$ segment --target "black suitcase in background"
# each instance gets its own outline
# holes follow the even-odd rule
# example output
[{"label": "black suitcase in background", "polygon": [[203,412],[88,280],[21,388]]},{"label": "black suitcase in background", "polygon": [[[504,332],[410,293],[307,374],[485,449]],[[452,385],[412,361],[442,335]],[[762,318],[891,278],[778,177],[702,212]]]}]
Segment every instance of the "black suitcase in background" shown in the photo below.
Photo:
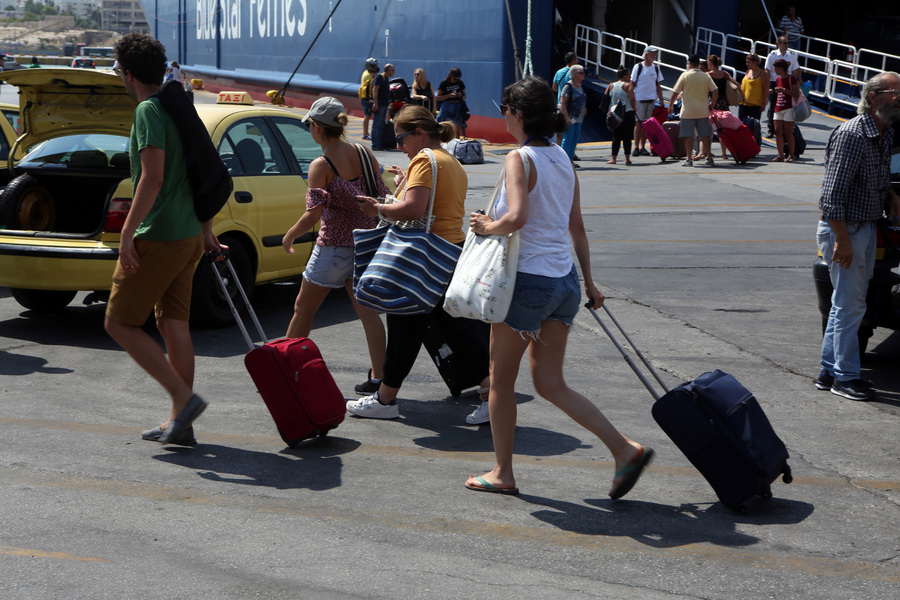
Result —
[{"label": "black suitcase in background", "polygon": [[595,318],[656,401],[651,410],[654,419],[709,483],[724,506],[740,512],[745,510],[744,504],[756,495],[766,499],[772,498],[771,483],[781,475],[786,484],[793,480],[788,462],[789,454],[754,396],[732,376],[718,370],[706,373],[669,391],[657,373],[640,352],[605,306],[606,311],[643,363],[666,392],[661,398],[596,312],[588,305]]},{"label": "black suitcase in background", "polygon": [[[805,151],[807,145],[798,125],[795,123],[793,130],[794,144],[794,154],[798,156],[802,155]],[[785,142],[783,152],[785,156],[789,156],[787,142]]]},{"label": "black suitcase in background", "polygon": [[473,387],[478,387],[489,371],[489,354],[490,324],[479,321],[452,317],[441,309],[433,313],[422,342],[453,397],[459,397],[463,391]]},{"label": "black suitcase in background", "polygon": [[385,122],[382,132],[382,150],[395,149],[397,146],[394,128],[394,124],[392,120],[389,120]]},{"label": "black suitcase in background", "polygon": [[743,122],[750,130],[758,146],[761,146],[761,125],[759,120],[753,117],[744,117]]}]

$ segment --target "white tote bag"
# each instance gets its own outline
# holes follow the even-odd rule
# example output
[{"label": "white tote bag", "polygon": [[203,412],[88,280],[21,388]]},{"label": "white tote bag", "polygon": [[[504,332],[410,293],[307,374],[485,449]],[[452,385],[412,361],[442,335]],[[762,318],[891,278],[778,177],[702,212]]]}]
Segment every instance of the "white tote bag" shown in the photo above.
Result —
[{"label": "white tote bag", "polygon": [[[519,243],[518,231],[505,235],[477,235],[470,229],[467,234],[463,249],[445,296],[444,310],[452,316],[481,320],[490,323],[503,322],[508,312],[512,299],[516,278]],[[492,217],[495,204],[505,180],[505,169],[501,174],[485,213]],[[528,179],[530,163],[524,152],[518,150]]]}]

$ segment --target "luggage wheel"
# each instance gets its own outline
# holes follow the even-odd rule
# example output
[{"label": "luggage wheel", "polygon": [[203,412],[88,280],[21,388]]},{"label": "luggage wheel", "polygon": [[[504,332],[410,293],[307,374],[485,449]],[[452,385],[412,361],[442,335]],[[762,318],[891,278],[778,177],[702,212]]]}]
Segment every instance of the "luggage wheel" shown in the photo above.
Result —
[{"label": "luggage wheel", "polygon": [[771,500],[773,496],[770,485],[765,485],[760,488],[758,495],[766,500]]}]

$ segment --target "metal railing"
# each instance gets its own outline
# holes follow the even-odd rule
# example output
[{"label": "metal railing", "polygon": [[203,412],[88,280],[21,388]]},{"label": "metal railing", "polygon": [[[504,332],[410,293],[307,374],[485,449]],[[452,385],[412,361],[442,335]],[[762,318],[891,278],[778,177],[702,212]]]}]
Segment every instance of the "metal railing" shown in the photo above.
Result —
[{"label": "metal railing", "polygon": [[[828,104],[830,108],[855,109],[859,101],[860,92],[866,80],[877,74],[900,65],[900,56],[878,52],[838,42],[801,35],[801,50],[793,50],[797,55],[803,69],[803,78],[814,85],[808,94]],[[581,25],[576,25],[576,52],[587,68],[595,74],[616,70],[621,64],[630,67],[642,60],[647,43]],[[757,53],[763,62],[774,46],[771,42],[726,34],[706,28],[697,28],[693,51],[703,56],[715,54],[722,58],[723,68],[736,78],[746,72],[732,64],[744,65],[738,58],[748,53]],[[658,46],[656,63],[662,70],[666,82],[672,84],[683,70],[687,60],[687,54]],[[664,89],[671,92],[671,86],[663,85]],[[853,60],[843,60],[850,56]]]}]

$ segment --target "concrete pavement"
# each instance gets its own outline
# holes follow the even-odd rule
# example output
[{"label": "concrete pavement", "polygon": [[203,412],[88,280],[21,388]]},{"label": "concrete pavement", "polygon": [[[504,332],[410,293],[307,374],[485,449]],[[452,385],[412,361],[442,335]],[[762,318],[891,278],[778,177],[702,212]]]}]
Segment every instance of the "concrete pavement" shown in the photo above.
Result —
[{"label": "concrete pavement", "polygon": [[[814,139],[804,162],[684,169],[679,163],[639,157],[633,167],[607,166],[604,146],[580,147],[582,198],[595,275],[613,312],[671,386],[715,367],[733,373],[755,393],[791,453],[794,484],[773,483],[774,500],[754,503],[744,516],[718,505],[711,489],[651,419],[649,397],[585,310],[575,320],[567,355],[568,382],[596,401],[621,432],[657,450],[657,459],[626,500],[612,502],[606,496],[613,474],[609,455],[600,443],[534,393],[524,362],[517,388],[520,409],[516,441],[518,498],[471,493],[462,486],[468,474],[481,474],[492,465],[490,429],[463,424],[478,402],[471,394],[452,399],[424,353],[401,391],[399,421],[368,421],[350,417],[325,439],[285,449],[241,362],[245,347],[236,328],[196,331],[197,389],[213,403],[197,423],[198,446],[184,449],[141,441],[138,433],[166,417],[162,391],[102,332],[103,305],[71,307],[52,317],[24,311],[0,288],[0,495],[4,527],[0,539],[0,596],[12,598],[465,598],[556,598],[895,599],[900,581],[900,453],[897,424],[900,413],[897,335],[877,329],[864,365],[882,400],[857,404],[813,388],[821,332],[811,274],[822,145]],[[344,294],[333,293],[319,312],[313,335],[346,397],[365,374],[366,352],[361,329]],[[285,331],[298,287],[288,284],[256,288],[253,302],[270,337]],[[468,209],[484,207],[509,148],[488,147],[486,164],[469,166]],[[383,164],[406,164],[405,155],[380,152]]]}]

